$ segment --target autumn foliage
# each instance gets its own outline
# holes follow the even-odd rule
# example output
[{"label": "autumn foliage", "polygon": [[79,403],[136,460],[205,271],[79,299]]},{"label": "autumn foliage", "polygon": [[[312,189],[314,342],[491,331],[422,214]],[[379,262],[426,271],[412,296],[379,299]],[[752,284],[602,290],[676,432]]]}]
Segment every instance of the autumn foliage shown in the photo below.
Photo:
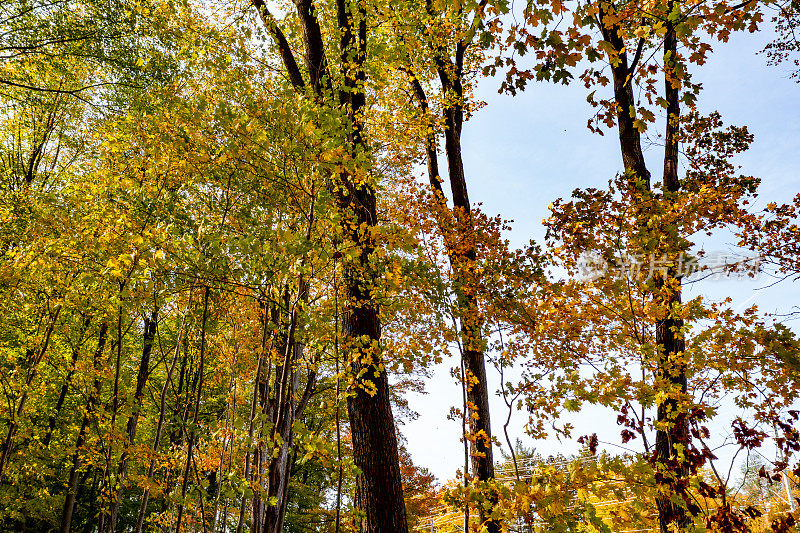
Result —
[{"label": "autumn foliage", "polygon": [[[706,0],[477,1],[327,0],[208,2],[145,0],[13,0],[0,7],[0,512],[1,531],[405,533],[409,531],[786,532],[798,530],[800,495],[800,344],[788,318],[710,294],[702,283],[706,277],[747,278],[766,272],[789,285],[800,275],[800,192],[760,206],[761,181],[739,165],[755,138],[745,124],[730,124],[705,98],[698,74],[734,34],[768,37],[764,62],[797,70],[797,2]],[[588,130],[611,139],[618,172],[592,187],[578,175],[568,198],[531,197],[549,208],[540,242],[512,245],[513,222],[483,209],[472,185],[482,178],[466,162],[462,137],[475,113],[492,113],[475,95],[479,84],[494,84],[508,99],[538,98],[534,89],[544,83],[585,88]],[[445,454],[457,449],[461,469],[441,481],[411,456],[403,423],[415,417],[409,397],[431,386],[445,367],[462,391],[449,401],[462,441],[449,443],[427,436]],[[527,446],[557,439],[579,450],[545,458]],[[615,431],[612,443],[581,427],[581,416],[596,416]],[[712,264],[705,245],[721,242],[736,250],[736,260]],[[526,420],[524,436],[509,430],[519,413]]]}]

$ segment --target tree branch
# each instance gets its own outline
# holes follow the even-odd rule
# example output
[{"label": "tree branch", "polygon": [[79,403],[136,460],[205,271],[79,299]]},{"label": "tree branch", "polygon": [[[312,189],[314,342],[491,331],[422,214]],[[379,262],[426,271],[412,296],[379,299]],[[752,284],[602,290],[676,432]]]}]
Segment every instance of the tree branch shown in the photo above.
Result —
[{"label": "tree branch", "polygon": [[305,84],[300,69],[288,42],[284,34],[280,28],[263,0],[251,0],[252,5],[256,8],[265,27],[272,37],[278,47],[279,53],[283,62],[290,80],[294,88],[299,91],[305,89]]},{"label": "tree branch", "polygon": [[[437,198],[445,199],[441,183],[438,162],[438,158],[435,133],[432,127],[426,128],[426,132],[424,140],[429,179],[430,184]],[[429,107],[426,95],[423,87],[419,80],[409,68],[401,67],[402,70],[408,74],[414,95],[419,104],[420,110],[423,116],[424,120],[429,121]]]},{"label": "tree branch", "polygon": [[645,37],[641,37],[638,43],[636,52],[632,62],[628,70],[629,76],[632,76],[641,57],[641,56],[645,42]]},{"label": "tree branch", "polygon": [[328,65],[320,25],[313,11],[313,0],[296,0],[296,7],[301,23],[306,58],[305,62],[310,78],[310,83],[316,95],[320,96],[323,89],[330,89],[331,81],[328,71]]}]

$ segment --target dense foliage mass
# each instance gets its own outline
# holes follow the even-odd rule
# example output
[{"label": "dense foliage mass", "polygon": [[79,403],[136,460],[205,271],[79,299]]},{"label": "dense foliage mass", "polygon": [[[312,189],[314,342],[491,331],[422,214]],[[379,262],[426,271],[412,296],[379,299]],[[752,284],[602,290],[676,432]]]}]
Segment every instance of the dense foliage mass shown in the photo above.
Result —
[{"label": "dense foliage mass", "polygon": [[[527,0],[316,0],[228,2],[168,0],[9,0],[0,11],[0,531],[250,532],[577,531],[586,532],[795,531],[800,514],[800,340],[778,317],[684,288],[706,275],[752,276],[765,268],[789,284],[800,274],[800,194],[755,209],[761,177],[743,174],[735,160],[754,140],[746,125],[728,125],[709,105],[695,76],[734,33],[769,34],[764,61],[798,71],[798,2],[763,0]],[[545,240],[516,250],[507,239],[510,222],[481,210],[467,187],[474,178],[462,155],[462,132],[483,105],[474,95],[476,85],[500,80],[500,91],[524,100],[535,83],[579,84],[596,112],[587,122],[591,131],[615,137],[619,171],[604,188],[585,188],[577,177],[572,198],[551,200]],[[462,388],[450,415],[461,422],[464,464],[455,479],[441,482],[413,461],[397,425],[412,416],[407,394],[424,390],[434,366],[447,361]],[[527,443],[552,437],[582,443],[580,455],[542,458],[508,432],[511,416],[520,410],[527,418]],[[621,433],[612,444],[573,426],[581,409],[603,414]],[[710,237],[737,249],[742,259],[719,266],[704,260],[703,245]],[[490,411],[490,375],[497,370],[506,413]]]}]

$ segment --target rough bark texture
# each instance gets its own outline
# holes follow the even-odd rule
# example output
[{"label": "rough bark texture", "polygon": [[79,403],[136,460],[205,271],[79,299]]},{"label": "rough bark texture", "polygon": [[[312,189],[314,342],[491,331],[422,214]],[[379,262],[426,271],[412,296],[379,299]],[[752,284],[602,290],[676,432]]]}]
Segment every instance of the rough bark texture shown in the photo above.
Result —
[{"label": "rough bark texture", "polygon": [[[340,192],[337,199],[342,213],[345,235],[359,250],[357,260],[344,264],[345,302],[342,324],[343,340],[349,353],[355,390],[347,402],[352,435],[354,464],[361,470],[356,479],[355,504],[365,515],[360,528],[363,533],[402,533],[408,530],[403,494],[394,421],[391,409],[388,377],[381,361],[379,342],[381,334],[377,303],[372,293],[372,284],[379,274],[373,271],[370,258],[376,249],[372,228],[377,225],[377,206],[374,188],[365,172],[356,175],[346,171],[340,175]],[[344,67],[345,88],[340,92],[340,100],[347,112],[346,123],[348,148],[354,159],[364,150],[362,115],[366,101],[364,90],[367,37],[366,6],[362,3],[349,7],[344,0],[337,0],[339,28],[342,32],[341,48]]]},{"label": "rough bark texture", "polygon": [[[656,280],[656,296],[664,306],[666,314],[656,320],[657,381],[668,392],[657,406],[655,451],[656,481],[660,489],[656,501],[660,531],[666,533],[672,528],[685,529],[691,520],[685,506],[672,503],[670,495],[677,493],[682,495],[690,472],[684,455],[676,453],[676,446],[688,452],[690,443],[687,414],[680,404],[687,392],[687,368],[683,360],[684,342],[681,331],[684,323],[671,312],[681,301],[680,279],[676,277],[674,271],[670,270]],[[625,171],[631,180],[631,191],[649,192],[651,188],[651,177],[644,160],[639,131],[634,127],[631,109],[634,103],[631,79],[637,64],[629,65],[617,22],[607,16],[613,7],[609,2],[600,2],[599,19],[604,39],[613,45],[618,52],[618,64],[612,67],[620,144]],[[679,190],[678,167],[679,90],[680,84],[672,72],[677,46],[675,29],[668,21],[664,40],[665,96],[667,103],[667,124],[665,140],[663,186],[663,202],[671,202]],[[648,214],[643,211],[636,211],[641,223],[646,224]],[[671,235],[669,228],[662,228],[664,234]],[[675,252],[674,246],[670,246],[670,252]]]},{"label": "rough bark texture", "polygon": [[[491,423],[482,331],[483,323],[479,308],[477,294],[478,275],[475,270],[477,256],[474,225],[464,170],[461,146],[461,135],[463,123],[463,63],[468,44],[460,41],[456,44],[455,55],[452,61],[441,47],[435,51],[435,62],[446,104],[443,109],[445,146],[445,153],[448,165],[448,178],[452,194],[456,227],[452,229],[443,227],[447,251],[454,275],[454,284],[457,300],[457,312],[461,328],[462,354],[466,378],[467,403],[469,411],[470,434],[474,440],[470,450],[472,474],[478,481],[491,481],[494,477]],[[439,180],[438,158],[435,139],[431,133],[425,140],[429,180],[437,200],[444,209],[446,202]],[[424,114],[428,111],[427,99],[419,81],[412,75],[412,87]],[[501,528],[499,522],[488,520],[485,510],[481,507],[479,518],[490,533],[498,533]],[[431,2],[426,2],[429,16],[436,16]]]},{"label": "rough bark texture", "polygon": [[[353,375],[363,374],[358,381],[359,386],[348,400],[347,405],[352,434],[354,462],[361,472],[356,479],[356,490],[355,499],[357,508],[366,514],[361,524],[361,531],[365,533],[387,533],[408,531],[402,490],[394,422],[390,406],[388,379],[385,370],[379,367],[379,362],[373,360],[367,364],[355,361],[352,366]],[[380,330],[376,309],[363,306],[355,309],[348,309],[343,318],[343,337],[355,342],[360,335],[367,335],[370,340],[377,340]],[[363,296],[360,290],[348,288],[346,295],[356,301]],[[372,388],[369,393],[364,387]]]},{"label": "rough bark texture", "polygon": [[[408,530],[402,489],[394,421],[391,410],[388,378],[382,364],[379,345],[380,327],[377,303],[372,293],[373,280],[380,274],[372,270],[371,259],[375,246],[372,228],[377,224],[377,208],[374,188],[365,169],[347,169],[335,177],[334,193],[341,213],[344,239],[359,249],[358,257],[343,266],[346,299],[342,323],[343,344],[349,350],[354,388],[353,395],[347,400],[353,445],[354,461],[360,472],[356,479],[355,505],[365,515],[360,526],[362,532],[379,533],[404,533]],[[344,86],[338,89],[340,108],[344,113],[342,124],[343,138],[348,154],[356,160],[366,148],[362,135],[362,115],[366,101],[364,90],[367,41],[367,15],[365,4],[337,0],[337,22],[340,38]],[[297,91],[312,98],[321,106],[332,105],[326,99],[334,94],[317,13],[311,0],[298,0],[296,4],[303,35],[305,64],[310,80],[310,94],[306,93],[306,85],[290,50],[282,45],[284,33],[277,27],[262,0],[252,0],[279,49],[288,76]]]}]

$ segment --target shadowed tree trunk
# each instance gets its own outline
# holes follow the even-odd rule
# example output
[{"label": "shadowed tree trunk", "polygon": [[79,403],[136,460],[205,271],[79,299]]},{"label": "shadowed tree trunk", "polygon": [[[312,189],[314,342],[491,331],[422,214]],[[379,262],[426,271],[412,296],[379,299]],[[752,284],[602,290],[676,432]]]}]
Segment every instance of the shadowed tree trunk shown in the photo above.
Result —
[{"label": "shadowed tree trunk", "polygon": [[[150,460],[147,475],[147,480],[152,480],[156,466],[156,455],[158,452],[166,416],[166,397],[168,388],[172,380],[173,373],[181,354],[181,349],[185,333],[186,319],[192,304],[192,293],[190,289],[187,305],[176,340],[175,351],[175,355],[167,371],[167,378],[164,383],[160,392],[159,414],[152,448],[153,454]],[[135,528],[135,533],[141,533],[149,499],[150,493],[150,488],[145,488],[142,495]]]},{"label": "shadowed tree trunk", "polygon": [[73,515],[78,488],[78,474],[81,464],[80,458],[81,450],[85,442],[89,424],[100,402],[101,383],[100,378],[102,370],[102,353],[105,347],[108,327],[107,323],[103,322],[99,331],[98,344],[93,359],[93,365],[95,374],[94,383],[94,388],[89,394],[86,410],[79,431],[77,438],[67,485],[68,490],[63,508],[60,529],[60,533],[69,533]]},{"label": "shadowed tree trunk", "polygon": [[288,493],[293,458],[291,453],[294,435],[293,428],[294,421],[302,415],[314,390],[317,372],[310,370],[303,394],[299,395],[300,377],[299,366],[303,359],[305,344],[296,338],[301,334],[297,307],[300,302],[307,304],[309,287],[307,281],[301,277],[298,298],[292,309],[286,306],[290,317],[281,345],[281,350],[284,354],[284,359],[276,369],[276,379],[272,397],[268,399],[267,413],[269,414],[273,429],[270,439],[270,459],[267,465],[267,502],[264,506],[261,530],[266,533],[281,533],[284,527],[288,498]]},{"label": "shadowed tree trunk", "polygon": [[[676,493],[685,498],[688,478],[690,471],[685,454],[689,449],[690,443],[687,414],[682,404],[687,392],[687,369],[684,359],[683,320],[673,315],[681,300],[681,280],[671,268],[656,279],[655,297],[665,310],[665,314],[656,320],[655,327],[656,331],[657,383],[666,392],[657,404],[655,456],[656,480],[660,490],[656,499],[659,527],[662,533],[666,533],[672,528],[685,529],[691,522],[685,505],[674,504],[670,496]],[[641,146],[640,133],[635,127],[632,112],[635,104],[632,87],[632,80],[639,54],[630,65],[618,24],[610,15],[614,5],[603,0],[599,5],[599,23],[605,40],[611,44],[618,53],[618,63],[612,65],[620,145],[625,171],[629,178],[630,193],[650,196],[651,176],[646,166]],[[677,39],[673,23],[667,20],[664,41],[665,99],[667,103],[667,123],[665,140],[663,186],[663,201],[668,203],[674,200],[680,186],[678,175],[678,149],[680,82],[673,69],[676,63]],[[636,214],[644,228],[648,224],[648,213],[640,209]],[[674,235],[670,227],[658,228],[664,236]],[[670,236],[670,253],[677,250]],[[668,1],[667,8],[671,13],[674,3]]]},{"label": "shadowed tree trunk", "polygon": [[342,142],[350,160],[335,177],[334,194],[340,212],[343,238],[358,251],[356,257],[342,265],[346,299],[342,323],[343,346],[349,355],[351,373],[354,379],[354,389],[347,402],[352,435],[354,463],[360,469],[356,479],[355,506],[364,516],[359,528],[365,533],[404,533],[408,530],[403,497],[394,421],[391,409],[388,380],[380,352],[380,320],[372,286],[380,274],[374,270],[372,258],[376,246],[373,229],[378,224],[375,188],[366,169],[351,168],[352,161],[361,160],[368,149],[362,135],[366,96],[363,89],[366,79],[365,64],[368,38],[366,6],[363,2],[336,1],[343,86],[334,91],[330,75],[317,11],[311,0],[297,0],[296,5],[302,32],[305,61],[309,82],[307,86],[286,38],[262,0],[252,0],[277,47],[290,81],[299,94],[310,97],[321,108],[333,105],[329,96],[339,93],[339,106],[343,113],[340,132],[325,132]]},{"label": "shadowed tree trunk", "polygon": [[[263,508],[263,519],[260,531],[267,533],[281,533],[284,528],[292,463],[293,426],[296,419],[301,417],[314,390],[316,379],[316,372],[309,369],[305,389],[299,397],[300,375],[299,367],[304,358],[305,344],[303,340],[305,326],[301,319],[301,311],[307,308],[309,300],[309,283],[306,275],[301,273],[297,283],[297,294],[295,300],[291,301],[288,291],[285,293],[283,314],[287,319],[281,332],[280,353],[284,354],[283,359],[276,370],[275,381],[271,396],[265,395],[268,401],[265,407],[272,424],[269,446],[271,451],[267,466],[267,498]],[[312,197],[307,218],[306,240],[310,241],[315,223],[314,210],[314,200]],[[306,258],[302,257],[300,265],[305,266]]]},{"label": "shadowed tree trunk", "polygon": [[207,285],[204,289],[203,304],[203,311],[201,325],[201,337],[199,361],[196,391],[193,407],[192,421],[189,431],[185,465],[183,471],[183,477],[181,487],[181,498],[177,510],[176,524],[175,529],[176,533],[180,533],[184,506],[193,457],[193,448],[197,438],[197,424],[201,400],[204,381],[204,370],[206,342],[206,327],[208,315],[208,303],[210,290]]},{"label": "shadowed tree trunk", "polygon": [[134,445],[138,423],[145,387],[149,373],[150,358],[157,330],[158,311],[154,310],[144,321],[143,342],[142,354],[138,370],[132,412],[126,426],[126,447],[123,451],[119,462],[116,494],[112,504],[112,509],[109,521],[109,533],[113,533],[116,529],[118,515],[130,458],[128,447]]},{"label": "shadowed tree trunk", "polygon": [[[264,362],[267,357],[266,351],[267,349],[268,325],[270,316],[270,311],[266,304],[261,303],[261,307],[263,315],[261,323],[262,331],[261,345],[258,358],[252,393],[250,411],[248,419],[248,437],[247,442],[251,443],[253,440],[256,412],[261,391],[265,385],[267,380],[264,376]],[[257,459],[257,453],[247,450],[245,454],[245,461],[243,478],[249,482],[252,480],[251,472],[252,465]],[[242,533],[244,525],[247,498],[242,494],[240,505],[236,533]]]}]

